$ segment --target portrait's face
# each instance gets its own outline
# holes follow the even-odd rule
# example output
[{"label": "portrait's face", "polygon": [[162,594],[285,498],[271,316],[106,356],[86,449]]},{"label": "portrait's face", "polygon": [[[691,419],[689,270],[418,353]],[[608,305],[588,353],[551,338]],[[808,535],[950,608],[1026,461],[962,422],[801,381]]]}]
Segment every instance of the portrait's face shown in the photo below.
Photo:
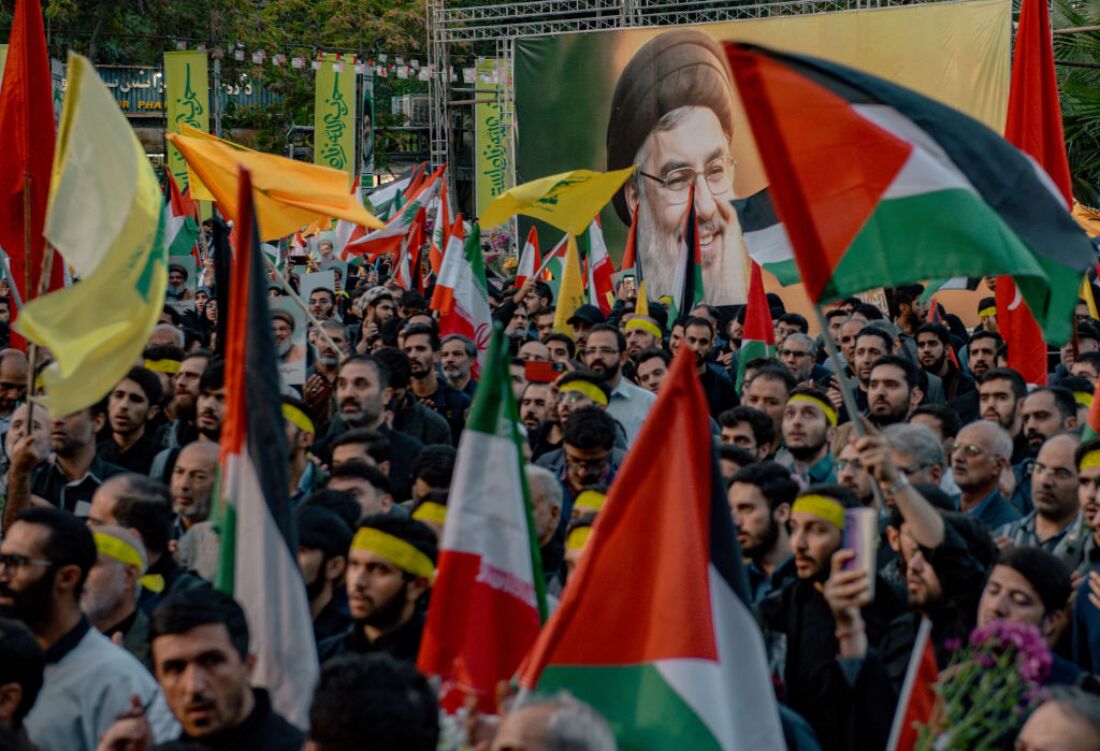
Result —
[{"label": "portrait's face", "polygon": [[666,116],[672,127],[652,131],[639,152],[641,170],[627,190],[627,199],[631,209],[638,204],[639,236],[648,239],[640,248],[652,298],[671,293],[679,251],[679,237],[690,207],[689,201],[694,185],[694,203],[699,226],[699,237],[706,303],[729,304],[743,299],[743,245],[732,205],[734,172],[728,137],[714,111],[706,107],[684,107]]}]

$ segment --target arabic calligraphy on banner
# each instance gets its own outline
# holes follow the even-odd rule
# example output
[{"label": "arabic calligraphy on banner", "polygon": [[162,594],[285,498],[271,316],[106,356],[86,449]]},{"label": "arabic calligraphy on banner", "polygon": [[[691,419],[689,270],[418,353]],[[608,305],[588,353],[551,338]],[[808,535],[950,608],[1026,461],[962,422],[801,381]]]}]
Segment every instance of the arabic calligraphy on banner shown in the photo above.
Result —
[{"label": "arabic calligraphy on banner", "polygon": [[356,150],[356,79],[352,64],[338,60],[335,55],[326,54],[316,77],[314,135],[314,163],[338,169],[354,176]]},{"label": "arabic calligraphy on banner", "polygon": [[[164,81],[166,88],[164,99],[167,113],[166,128],[168,132],[178,133],[182,122],[209,133],[209,106],[208,63],[206,53],[197,51],[164,52]],[[167,145],[168,165],[182,191],[187,184],[187,169],[183,158],[173,146]]]},{"label": "arabic calligraphy on banner", "polygon": [[505,114],[503,107],[495,94],[500,88],[500,78],[503,74],[503,65],[493,58],[483,58],[476,61],[475,70],[475,98],[480,103],[474,104],[475,136],[475,170],[476,208],[479,216],[492,200],[507,188],[507,165]]}]

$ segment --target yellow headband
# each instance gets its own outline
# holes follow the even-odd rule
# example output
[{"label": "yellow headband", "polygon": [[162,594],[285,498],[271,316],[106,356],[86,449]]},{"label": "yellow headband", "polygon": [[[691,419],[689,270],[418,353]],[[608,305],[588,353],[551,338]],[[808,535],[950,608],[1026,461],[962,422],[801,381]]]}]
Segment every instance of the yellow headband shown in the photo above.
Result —
[{"label": "yellow headband", "polygon": [[[140,552],[129,542],[105,533],[95,532],[93,535],[98,552],[114,559],[126,565],[133,565],[143,572],[144,568]],[[163,576],[157,574],[140,576],[138,581],[141,586],[155,593],[161,592],[165,584]]]},{"label": "yellow headband", "polygon": [[625,331],[636,330],[642,330],[647,332],[656,338],[661,338],[662,334],[657,325],[649,321],[639,318],[631,318],[625,325]]},{"label": "yellow headband", "polygon": [[990,317],[995,316],[997,312],[996,307],[987,307],[979,310],[978,313],[979,317]]},{"label": "yellow headband", "polygon": [[1079,405],[1091,408],[1094,397],[1094,393],[1084,392],[1074,392],[1075,402]]},{"label": "yellow headband", "polygon": [[584,548],[593,529],[589,526],[575,528],[568,536],[565,545],[566,551],[578,551]]},{"label": "yellow headband", "polygon": [[838,424],[838,418],[837,413],[831,405],[816,397],[808,394],[795,394],[788,398],[787,405],[797,402],[801,402],[811,404],[822,410],[830,425],[834,427]]},{"label": "yellow headband", "polygon": [[578,508],[598,512],[601,510],[606,501],[606,495],[597,491],[591,490],[585,490],[578,495],[574,502],[574,508]]},{"label": "yellow headband", "polygon": [[599,387],[592,383],[578,380],[579,381],[572,381],[559,387],[559,393],[566,393],[572,391],[578,392],[588,397],[598,405],[607,407],[608,403],[608,397]]},{"label": "yellow headband", "polygon": [[799,512],[804,512],[812,514],[833,525],[843,530],[845,526],[845,510],[843,506],[833,499],[820,495],[805,495],[797,498],[792,507],[792,513]]},{"label": "yellow headband", "polygon": [[1100,467],[1100,450],[1093,450],[1084,455],[1081,460],[1079,466],[1080,469],[1097,467]]},{"label": "yellow headband", "polygon": [[420,504],[412,514],[412,519],[424,522],[432,522],[441,525],[445,523],[447,507],[435,502],[427,501]]},{"label": "yellow headband", "polygon": [[428,556],[406,541],[375,528],[361,527],[356,533],[351,546],[351,550],[360,550],[374,553],[385,558],[399,568],[413,575],[433,580],[435,573],[435,567]]},{"label": "yellow headband", "polygon": [[301,410],[292,404],[287,403],[283,403],[282,410],[285,419],[296,426],[304,432],[313,434],[316,432],[312,420]]},{"label": "yellow headband", "polygon": [[171,374],[175,374],[179,372],[181,365],[181,361],[169,359],[164,359],[154,360],[146,359],[144,362],[144,367],[152,371]]}]

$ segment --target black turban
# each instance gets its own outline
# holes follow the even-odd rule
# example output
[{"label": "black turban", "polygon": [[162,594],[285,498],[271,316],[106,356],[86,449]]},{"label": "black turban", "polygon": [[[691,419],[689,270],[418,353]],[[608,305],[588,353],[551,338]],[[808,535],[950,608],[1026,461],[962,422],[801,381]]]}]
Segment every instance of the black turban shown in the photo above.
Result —
[{"label": "black turban", "polygon": [[[724,51],[718,43],[700,31],[684,29],[662,33],[640,49],[623,71],[615,88],[607,130],[607,170],[621,169],[633,164],[638,151],[658,121],[667,113],[684,106],[704,106],[713,110],[727,135],[733,132],[732,84]],[[613,199],[616,210],[624,223],[629,224],[631,219],[622,190]]]}]

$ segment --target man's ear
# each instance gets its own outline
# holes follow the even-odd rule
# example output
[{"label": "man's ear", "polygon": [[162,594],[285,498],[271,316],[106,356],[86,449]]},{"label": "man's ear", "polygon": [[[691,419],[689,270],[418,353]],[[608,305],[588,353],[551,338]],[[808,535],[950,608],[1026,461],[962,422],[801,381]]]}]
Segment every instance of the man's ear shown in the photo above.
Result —
[{"label": "man's ear", "polygon": [[919,406],[924,396],[923,390],[919,387],[915,387],[911,390],[910,397],[910,404],[909,411],[911,412]]},{"label": "man's ear", "polygon": [[624,192],[624,197],[630,214],[633,215],[638,205],[640,198],[634,178],[627,181],[623,188]]}]

